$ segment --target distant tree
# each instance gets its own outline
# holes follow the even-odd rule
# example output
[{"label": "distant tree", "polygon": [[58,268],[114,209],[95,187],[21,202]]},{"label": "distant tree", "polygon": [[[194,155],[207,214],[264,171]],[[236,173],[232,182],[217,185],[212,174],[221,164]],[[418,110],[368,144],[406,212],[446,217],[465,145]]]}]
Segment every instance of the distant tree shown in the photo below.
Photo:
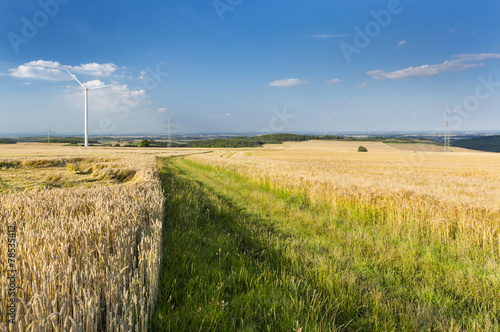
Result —
[{"label": "distant tree", "polygon": [[150,145],[150,140],[147,140],[145,139],[141,141],[140,146],[143,147],[149,147]]},{"label": "distant tree", "polygon": [[120,145],[121,144],[117,143],[113,146],[116,147],[120,147]]},{"label": "distant tree", "polygon": [[452,141],[452,146],[460,147],[470,149],[483,151],[496,152],[500,152],[500,135],[496,135],[494,136],[490,136],[482,137],[467,139],[460,139]]},{"label": "distant tree", "polygon": [[359,152],[368,152],[368,150],[363,146],[359,146],[358,151]]}]

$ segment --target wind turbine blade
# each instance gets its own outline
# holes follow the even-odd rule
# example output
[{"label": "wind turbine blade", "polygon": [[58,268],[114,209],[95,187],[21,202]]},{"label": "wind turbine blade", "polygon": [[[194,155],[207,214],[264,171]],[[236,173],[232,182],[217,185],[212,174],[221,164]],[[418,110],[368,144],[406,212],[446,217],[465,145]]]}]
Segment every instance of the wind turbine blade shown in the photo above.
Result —
[{"label": "wind turbine blade", "polygon": [[86,88],[75,76],[66,69],[65,69],[69,75],[71,75],[85,90]]},{"label": "wind turbine blade", "polygon": [[105,86],[100,86],[88,88],[88,90],[100,89],[101,88],[111,87],[113,85],[103,85]]}]

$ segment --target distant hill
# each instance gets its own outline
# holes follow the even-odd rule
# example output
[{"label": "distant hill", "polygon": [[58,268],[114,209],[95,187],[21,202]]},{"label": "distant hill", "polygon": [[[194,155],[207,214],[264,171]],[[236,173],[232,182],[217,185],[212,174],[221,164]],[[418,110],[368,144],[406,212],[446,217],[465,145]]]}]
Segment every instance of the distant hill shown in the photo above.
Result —
[{"label": "distant hill", "polygon": [[450,143],[452,146],[459,147],[476,150],[492,152],[500,152],[500,135],[496,136],[488,136],[476,138],[459,140],[456,140]]},{"label": "distant hill", "polygon": [[[248,137],[235,137],[197,140],[181,143],[171,143],[170,147],[215,148],[232,148],[255,147],[259,147],[265,144],[280,144],[291,141],[298,142],[312,140],[328,140],[351,141],[366,141],[390,143],[423,144],[430,144],[441,145],[430,139],[419,137],[411,138],[369,137],[361,138],[330,135],[300,135],[285,133],[277,133],[271,134]],[[153,140],[149,143],[151,147],[165,147],[169,146],[169,142],[162,142]]]}]

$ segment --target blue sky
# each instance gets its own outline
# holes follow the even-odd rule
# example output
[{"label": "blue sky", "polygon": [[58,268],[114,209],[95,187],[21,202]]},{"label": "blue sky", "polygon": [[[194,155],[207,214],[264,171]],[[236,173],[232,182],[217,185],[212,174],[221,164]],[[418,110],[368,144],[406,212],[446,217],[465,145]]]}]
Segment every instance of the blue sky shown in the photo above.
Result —
[{"label": "blue sky", "polygon": [[89,91],[89,129],[91,134],[102,135],[141,132],[161,133],[170,115],[178,132],[287,132],[312,131],[333,133],[343,131],[365,131],[442,130],[444,109],[449,105],[452,130],[500,130],[500,1],[435,1],[426,0],[352,1],[319,0],[276,2],[257,0],[86,1],[66,0],[17,1],[4,0],[0,7],[0,134],[16,132],[44,132],[50,127],[58,133],[83,132],[83,90],[64,70],[70,70],[85,86],[94,87],[111,84],[112,87]]}]

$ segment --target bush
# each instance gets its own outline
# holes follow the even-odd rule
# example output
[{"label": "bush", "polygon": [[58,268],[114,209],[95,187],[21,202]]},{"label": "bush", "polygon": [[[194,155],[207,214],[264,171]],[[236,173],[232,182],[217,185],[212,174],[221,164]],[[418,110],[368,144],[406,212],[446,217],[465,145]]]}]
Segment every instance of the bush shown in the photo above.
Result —
[{"label": "bush", "polygon": [[120,147],[120,145],[121,144],[118,143],[114,144],[114,147]]},{"label": "bush", "polygon": [[368,151],[365,147],[361,146],[359,146],[358,151],[359,152],[367,152]]},{"label": "bush", "polygon": [[145,139],[141,141],[140,146],[143,147],[149,147],[150,143],[150,140],[147,140]]}]

